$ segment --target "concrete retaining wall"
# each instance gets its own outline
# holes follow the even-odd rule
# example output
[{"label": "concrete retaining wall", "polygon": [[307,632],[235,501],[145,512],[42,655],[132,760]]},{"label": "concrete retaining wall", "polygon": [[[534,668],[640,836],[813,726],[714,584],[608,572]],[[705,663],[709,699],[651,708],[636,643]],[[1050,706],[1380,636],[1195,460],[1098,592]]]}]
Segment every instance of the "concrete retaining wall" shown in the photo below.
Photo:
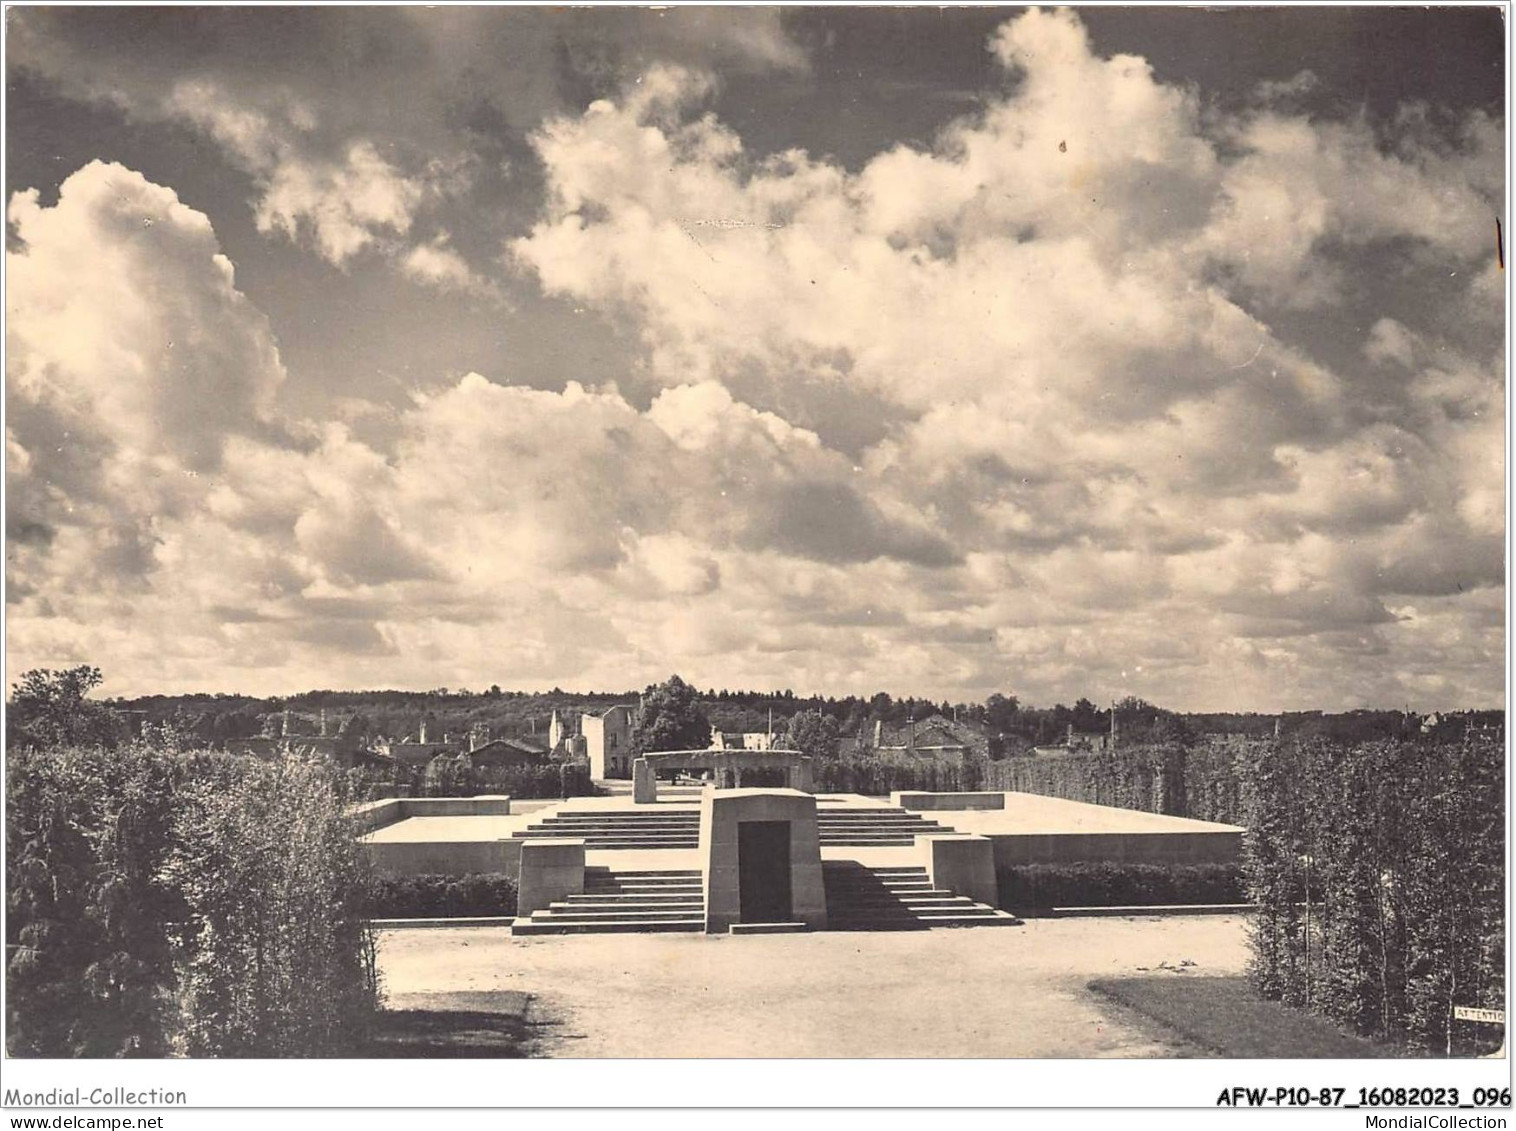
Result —
[{"label": "concrete retaining wall", "polygon": [[890,794],[891,804],[912,811],[985,810],[1003,810],[1005,806],[1005,794],[1001,792],[959,792],[955,793],[907,792],[897,791]]},{"label": "concrete retaining wall", "polygon": [[360,804],[349,809],[348,814],[354,822],[356,835],[363,835],[401,820],[401,801],[396,799],[386,799]]},{"label": "concrete retaining wall", "polygon": [[411,817],[440,816],[511,816],[511,797],[502,795],[480,795],[466,798],[386,799],[363,803],[350,808],[347,815],[354,820],[356,834],[360,836]]},{"label": "concrete retaining wall", "polygon": [[1098,862],[1145,864],[1196,864],[1235,863],[1240,857],[1242,830],[1219,830],[1214,832],[1144,832],[988,834],[994,848],[995,865],[998,870],[1020,865]]},{"label": "concrete retaining wall", "polygon": [[376,872],[404,876],[433,874],[444,875],[460,875],[474,873],[503,873],[517,878],[522,841],[517,838],[488,841],[414,841],[366,842],[360,845],[362,854]]}]

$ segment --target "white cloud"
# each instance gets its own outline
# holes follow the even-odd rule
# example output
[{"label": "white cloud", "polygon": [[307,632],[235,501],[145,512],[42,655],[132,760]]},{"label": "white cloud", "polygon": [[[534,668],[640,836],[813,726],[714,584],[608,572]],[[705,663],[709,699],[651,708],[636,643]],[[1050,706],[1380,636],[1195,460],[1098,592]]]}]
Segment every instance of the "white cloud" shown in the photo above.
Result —
[{"label": "white cloud", "polygon": [[325,155],[312,135],[319,124],[314,110],[277,89],[268,109],[245,103],[206,78],[177,82],[163,102],[163,113],[193,122],[221,143],[236,161],[258,178],[261,193],[254,210],[259,231],[280,233],[295,241],[308,237],[324,258],[339,266],[378,241],[406,234],[425,195],[425,180],[404,175],[367,139],[350,140],[336,155]]},{"label": "white cloud", "polygon": [[498,288],[474,272],[467,261],[452,247],[447,232],[442,232],[428,242],[415,245],[400,258],[401,270],[411,279],[440,290],[477,294],[501,298]]},{"label": "white cloud", "polygon": [[[622,96],[549,121],[535,136],[550,198],[537,226],[508,250],[548,291],[616,319],[644,351],[614,385],[525,388],[473,373],[430,386],[390,420],[383,452],[345,426],[279,418],[271,406],[284,372],[268,325],[239,293],[206,219],[129,170],[94,165],[71,177],[57,206],[15,197],[9,417],[13,656],[22,663],[108,656],[140,684],[179,685],[233,662],[266,687],[342,682],[626,686],[678,670],[698,683],[976,696],[1007,687],[1034,701],[1132,693],[1177,706],[1302,706],[1499,701],[1504,489],[1498,276],[1481,265],[1500,182],[1490,122],[1472,118],[1439,141],[1427,119],[1385,127],[1292,115],[1281,98],[1230,117],[1201,114],[1203,92],[1161,84],[1142,59],[1097,57],[1073,14],[1032,12],[1007,21],[989,45],[1008,74],[1005,92],[922,148],[896,146],[856,170],[798,151],[757,159],[730,126],[701,110],[712,80],[690,67],[648,66]],[[313,241],[336,263],[380,245],[426,286],[467,288],[471,268],[442,233],[418,243],[425,180],[376,147],[306,147],[324,125],[299,97],[221,104],[202,91],[198,121],[262,178],[264,226]],[[1415,285],[1374,270],[1392,257],[1438,279],[1438,306],[1404,301]]]}]

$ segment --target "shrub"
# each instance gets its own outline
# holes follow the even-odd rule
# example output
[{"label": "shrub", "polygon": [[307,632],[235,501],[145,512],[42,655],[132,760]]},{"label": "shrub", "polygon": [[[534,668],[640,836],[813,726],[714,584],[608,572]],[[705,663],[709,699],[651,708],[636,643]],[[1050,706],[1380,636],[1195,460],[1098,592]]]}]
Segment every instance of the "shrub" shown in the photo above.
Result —
[{"label": "shrub", "polygon": [[456,875],[379,876],[374,880],[366,911],[374,919],[440,918],[500,916],[515,916],[517,904],[517,883],[511,876],[499,873]]},{"label": "shrub", "polygon": [[365,919],[367,875],[344,811],[346,799],[325,762],[291,754],[273,762],[246,759],[225,781],[199,776],[182,787],[173,820],[173,846],[163,872],[185,901],[185,917],[177,932],[181,963],[182,1049],[192,1056],[348,1056],[362,1045],[378,996],[373,939]]},{"label": "shrub", "polygon": [[1037,910],[1059,906],[1135,906],[1243,903],[1245,897],[1240,868],[1232,864],[1177,865],[1101,863],[1026,864],[997,871],[1001,906]]}]

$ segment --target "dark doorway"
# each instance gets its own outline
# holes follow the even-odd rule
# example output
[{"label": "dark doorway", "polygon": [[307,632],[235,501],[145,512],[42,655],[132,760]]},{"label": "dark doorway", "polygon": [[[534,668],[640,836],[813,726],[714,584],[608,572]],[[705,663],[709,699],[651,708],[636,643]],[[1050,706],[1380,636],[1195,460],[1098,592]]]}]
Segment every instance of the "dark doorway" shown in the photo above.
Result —
[{"label": "dark doorway", "polygon": [[747,923],[766,923],[787,922],[792,919],[792,900],[790,866],[790,824],[784,821],[743,821],[738,825],[738,850],[740,921]]}]

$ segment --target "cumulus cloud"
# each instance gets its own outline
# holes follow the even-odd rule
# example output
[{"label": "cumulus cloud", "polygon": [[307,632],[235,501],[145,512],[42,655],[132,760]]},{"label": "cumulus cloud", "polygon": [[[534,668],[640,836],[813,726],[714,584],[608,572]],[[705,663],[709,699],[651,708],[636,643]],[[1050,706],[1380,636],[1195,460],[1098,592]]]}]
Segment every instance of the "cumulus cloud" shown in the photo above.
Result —
[{"label": "cumulus cloud", "polygon": [[[1035,11],[1004,24],[989,45],[1014,82],[1007,95],[945,130],[931,149],[897,146],[853,173],[802,152],[751,160],[734,131],[700,110],[701,77],[664,69],[624,97],[547,124],[536,137],[553,199],[547,217],[511,250],[552,291],[632,313],[643,330],[653,377],[671,385],[726,382],[756,391],[758,411],[783,403],[791,420],[818,373],[851,389],[891,425],[860,456],[860,497],[923,517],[956,553],[1005,562],[997,576],[1016,596],[979,597],[984,618],[1023,621],[1018,601],[1044,620],[1096,620],[1121,608],[1167,606],[1151,632],[1183,630],[1218,647],[1233,635],[1309,636],[1351,626],[1392,640],[1400,623],[1384,604],[1396,588],[1430,586],[1446,593],[1500,584],[1482,567],[1453,578],[1413,547],[1438,539],[1445,556],[1478,563],[1503,493],[1499,451],[1500,356],[1487,338],[1456,346],[1459,377],[1418,365],[1417,329],[1382,316],[1361,351],[1378,373],[1323,364],[1325,338],[1300,334],[1286,314],[1343,298],[1373,307],[1364,259],[1393,247],[1475,302],[1500,151],[1480,114],[1432,142],[1410,118],[1379,134],[1360,119],[1323,120],[1286,113],[1283,95],[1310,89],[1301,75],[1269,92],[1271,107],[1208,121],[1191,89],[1162,85],[1141,58],[1096,56],[1076,16]],[[1294,560],[1313,536],[1363,548],[1381,567],[1369,574],[1351,553],[1316,558],[1290,583],[1268,574],[1263,562]],[[1236,662],[1277,669],[1275,654],[1250,653]],[[771,546],[824,562],[824,553],[770,541]],[[1498,687],[1497,664],[1478,678],[1488,694]],[[1125,646],[1158,652],[1156,638]]]},{"label": "cumulus cloud", "polygon": [[[760,158],[707,106],[717,84],[699,59],[609,71],[613,89],[553,115],[531,135],[547,198],[532,229],[506,243],[511,262],[548,293],[624,326],[640,356],[620,370],[547,389],[505,384],[479,372],[430,380],[374,435],[276,411],[283,366],[268,324],[239,292],[206,218],[130,170],[95,164],[71,177],[54,207],[30,193],[14,197],[8,412],[12,654],[24,663],[113,654],[134,663],[142,684],[184,682],[216,655],[285,687],[321,681],[339,657],[344,682],[627,686],[677,668],[699,683],[980,696],[1007,687],[1034,701],[1132,693],[1177,706],[1451,705],[1500,699],[1504,492],[1500,278],[1486,265],[1489,219],[1503,192],[1498,124],[1477,114],[1448,126],[1410,112],[1388,125],[1291,111],[1310,83],[1286,76],[1228,116],[1133,56],[1097,54],[1075,14],[1033,11],[1006,21],[987,43],[1005,86],[925,146],[896,145],[854,169],[798,149]],[[419,283],[466,293],[478,280],[450,231],[419,217],[464,165],[431,166],[332,125],[334,109],[272,83],[257,101],[201,91],[180,110],[260,178],[260,224],[311,242],[336,263],[381,246]],[[801,67],[775,23],[727,45],[754,67]],[[480,33],[463,11],[426,25],[433,45]],[[177,626],[159,654],[133,635],[149,617]],[[1413,302],[1421,275],[1437,279],[1437,302]]]},{"label": "cumulus cloud", "polygon": [[[510,152],[521,132],[564,103],[565,87],[618,81],[656,57],[682,57],[693,63],[750,71],[804,71],[807,58],[785,32],[777,10],[573,12],[543,9],[459,8],[422,10],[283,11],[275,17],[233,9],[200,11],[191,18],[127,10],[81,15],[60,8],[20,13],[10,23],[9,62],[74,97],[117,106],[135,120],[185,123],[217,142],[229,160],[256,180],[254,208],[259,230],[296,241],[341,267],[367,249],[395,256],[406,276],[428,285],[455,285],[459,276],[443,250],[404,242],[418,214],[468,194],[482,169],[497,201],[501,183],[512,180]],[[459,209],[459,218],[479,214],[476,207]],[[481,142],[494,160],[481,159]]]}]

